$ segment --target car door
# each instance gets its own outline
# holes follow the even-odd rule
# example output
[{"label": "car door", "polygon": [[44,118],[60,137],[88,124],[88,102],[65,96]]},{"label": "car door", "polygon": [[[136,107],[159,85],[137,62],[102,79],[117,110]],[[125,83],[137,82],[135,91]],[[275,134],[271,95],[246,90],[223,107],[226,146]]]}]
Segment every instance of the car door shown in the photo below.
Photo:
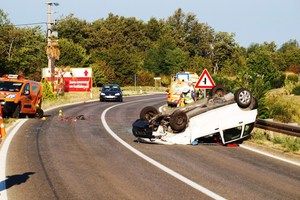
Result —
[{"label": "car door", "polygon": [[21,113],[34,113],[33,107],[33,103],[31,93],[31,87],[30,83],[26,83],[21,94]]}]

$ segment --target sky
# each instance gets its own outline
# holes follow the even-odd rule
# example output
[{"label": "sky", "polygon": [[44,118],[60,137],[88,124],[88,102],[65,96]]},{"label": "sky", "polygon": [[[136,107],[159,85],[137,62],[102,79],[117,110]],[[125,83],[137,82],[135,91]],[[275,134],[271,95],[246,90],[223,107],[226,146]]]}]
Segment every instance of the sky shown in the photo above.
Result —
[{"label": "sky", "polygon": [[[159,19],[166,19],[170,16],[180,7],[185,13],[194,13],[199,21],[206,23],[216,31],[221,31],[235,33],[235,39],[241,46],[248,47],[251,43],[275,42],[279,48],[285,42],[291,39],[296,39],[300,44],[300,0],[147,0],[71,0],[0,0],[0,9],[7,13],[11,22],[16,25],[23,24],[43,22],[47,22],[46,5],[46,1],[51,1],[59,4],[59,6],[53,8],[55,19],[59,19],[70,14],[74,14],[77,18],[86,20],[90,22],[102,18],[106,18],[109,13],[126,17],[135,17],[146,22],[152,17]],[[45,29],[47,25],[42,25]]]}]

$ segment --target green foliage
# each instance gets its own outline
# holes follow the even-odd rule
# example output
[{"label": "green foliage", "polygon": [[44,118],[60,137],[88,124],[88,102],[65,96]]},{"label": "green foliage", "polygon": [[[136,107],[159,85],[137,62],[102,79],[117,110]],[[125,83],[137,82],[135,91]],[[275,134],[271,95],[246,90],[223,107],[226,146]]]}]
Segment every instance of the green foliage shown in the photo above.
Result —
[{"label": "green foliage", "polygon": [[148,71],[142,70],[137,73],[137,84],[141,86],[153,86],[155,85],[154,78],[154,74]]},{"label": "green foliage", "polygon": [[251,141],[262,145],[271,147],[277,149],[282,150],[286,152],[293,152],[298,153],[300,149],[300,138],[291,136],[283,135],[284,134],[275,133],[259,129],[254,130],[251,137]]},{"label": "green foliage", "polygon": [[300,138],[294,137],[288,137],[276,136],[272,139],[271,140],[274,144],[278,144],[285,148],[286,151],[291,152],[296,152],[300,150]]},{"label": "green foliage", "polygon": [[205,58],[201,56],[195,56],[191,58],[190,57],[190,62],[188,68],[187,66],[187,71],[194,72],[200,75],[204,69],[205,68],[206,68],[210,71],[211,70],[211,66],[213,65],[211,60],[209,58]]},{"label": "green foliage", "polygon": [[222,85],[225,89],[225,90],[234,92],[234,91],[238,89],[237,86],[236,80],[235,79],[231,79],[226,76],[223,76],[220,72],[220,74],[213,75],[213,79],[216,84],[218,84]]},{"label": "green foliage", "polygon": [[268,140],[268,137],[266,133],[262,131],[257,131],[253,133],[251,139],[254,140],[258,141],[261,140]]},{"label": "green foliage", "polygon": [[114,71],[114,69],[108,65],[105,61],[98,61],[98,62],[92,65],[91,65],[93,72],[93,85],[97,86],[98,87],[102,86],[103,84],[112,83],[116,78]]},{"label": "green foliage", "polygon": [[[234,34],[216,31],[207,24],[202,22],[192,13],[185,13],[179,7],[168,19],[160,19],[152,18],[147,22],[131,17],[118,16],[111,13],[105,18],[89,22],[79,19],[72,15],[61,18],[54,28],[59,32],[59,42],[61,54],[60,59],[55,65],[61,66],[82,67],[92,66],[94,71],[94,84],[99,86],[108,82],[113,82],[125,85],[132,85],[134,81],[134,75],[137,75],[138,84],[153,84],[152,76],[167,77],[162,79],[162,85],[170,83],[170,76],[181,70],[195,72],[200,74],[204,68],[217,74],[217,81],[223,83],[227,88],[248,87],[259,100],[268,90],[282,86],[284,78],[283,70],[291,70],[299,74],[300,60],[300,48],[296,39],[284,43],[279,49],[274,42],[259,44],[252,44],[248,49],[238,46]],[[40,81],[42,68],[47,66],[47,57],[45,53],[46,42],[44,33],[39,27],[29,28],[17,28],[12,25],[4,11],[0,10],[0,57],[1,73],[17,73],[22,70],[28,78]]]},{"label": "green foliage", "polygon": [[72,14],[71,14],[59,20],[59,22],[55,25],[54,29],[58,31],[59,33],[59,37],[62,38],[69,39],[67,40],[71,41],[76,44],[80,44],[80,45],[85,47],[86,43],[87,43],[86,39],[88,38],[89,30],[90,30],[89,25],[85,20],[81,20],[77,18]]},{"label": "green foliage", "polygon": [[75,43],[71,40],[65,39],[60,39],[59,42],[60,54],[60,58],[58,62],[57,61],[57,65],[63,66],[78,67],[84,67],[86,62],[87,62],[88,58],[86,54],[86,50],[80,45]]},{"label": "green foliage", "polygon": [[296,84],[294,83],[297,83],[299,78],[298,79],[298,75],[294,74],[290,74],[286,76],[286,81]]},{"label": "green foliage", "polygon": [[42,93],[43,97],[43,100],[52,100],[57,98],[55,94],[53,92],[53,88],[51,84],[52,83],[47,82],[49,81],[43,80],[42,81],[42,85],[43,89]]},{"label": "green foliage", "polygon": [[264,100],[265,101],[265,105],[268,110],[269,117],[281,122],[287,123],[293,121],[293,116],[297,114],[297,110],[299,109],[297,105],[291,103],[289,99],[284,99],[280,93],[271,93],[267,95]]},{"label": "green foliage", "polygon": [[[295,40],[290,40],[282,45],[282,46],[278,51],[278,53],[281,58],[280,62],[281,66],[280,69],[283,70],[288,70],[295,73],[299,73],[300,71],[300,52],[299,43]],[[292,69],[294,70],[291,70]]]},{"label": "green foliage", "polygon": [[219,68],[214,71],[222,69],[225,65],[226,62],[228,62],[228,60],[233,60],[234,55],[237,50],[238,46],[234,39],[234,34],[232,34],[224,32],[218,32],[215,36],[215,40],[213,48],[213,54],[214,52],[213,61],[215,63],[217,63],[218,67]]},{"label": "green foliage", "polygon": [[299,84],[297,85],[293,88],[293,89],[291,93],[295,95],[300,95],[300,84]]},{"label": "green foliage", "polygon": [[162,75],[161,78],[161,82],[162,86],[166,87],[170,85],[171,83],[171,76]]},{"label": "green foliage", "polygon": [[275,54],[271,51],[264,50],[260,50],[265,48],[258,48],[257,46],[256,51],[252,49],[250,54],[248,56],[247,60],[246,67],[240,69],[238,73],[238,81],[240,85],[249,89],[253,92],[254,95],[258,100],[262,98],[267,91],[273,88],[282,86],[284,82],[284,77],[283,73],[278,70],[274,67],[273,54]]}]

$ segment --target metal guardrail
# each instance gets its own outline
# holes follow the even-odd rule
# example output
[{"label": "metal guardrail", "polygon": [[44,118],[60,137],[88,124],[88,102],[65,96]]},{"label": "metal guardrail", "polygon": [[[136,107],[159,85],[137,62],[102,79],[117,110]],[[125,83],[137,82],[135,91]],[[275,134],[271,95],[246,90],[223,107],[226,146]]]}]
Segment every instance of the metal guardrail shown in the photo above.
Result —
[{"label": "metal guardrail", "polygon": [[263,129],[277,132],[293,136],[300,137],[300,126],[295,126],[282,123],[274,122],[266,120],[261,119],[257,119],[255,125],[255,127]]}]

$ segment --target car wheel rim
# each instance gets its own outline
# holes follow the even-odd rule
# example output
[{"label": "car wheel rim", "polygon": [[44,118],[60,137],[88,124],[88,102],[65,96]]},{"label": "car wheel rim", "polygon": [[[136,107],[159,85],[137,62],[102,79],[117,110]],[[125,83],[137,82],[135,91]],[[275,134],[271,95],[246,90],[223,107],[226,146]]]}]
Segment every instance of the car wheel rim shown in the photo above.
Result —
[{"label": "car wheel rim", "polygon": [[153,118],[155,114],[152,112],[150,112],[145,115],[146,120],[148,120],[148,121],[152,119]]},{"label": "car wheel rim", "polygon": [[239,101],[244,104],[246,104],[250,102],[251,96],[249,92],[247,91],[242,91],[239,95]]},{"label": "car wheel rim", "polygon": [[177,124],[179,124],[179,125],[183,123],[184,121],[185,120],[181,117],[178,117],[177,120]]}]

